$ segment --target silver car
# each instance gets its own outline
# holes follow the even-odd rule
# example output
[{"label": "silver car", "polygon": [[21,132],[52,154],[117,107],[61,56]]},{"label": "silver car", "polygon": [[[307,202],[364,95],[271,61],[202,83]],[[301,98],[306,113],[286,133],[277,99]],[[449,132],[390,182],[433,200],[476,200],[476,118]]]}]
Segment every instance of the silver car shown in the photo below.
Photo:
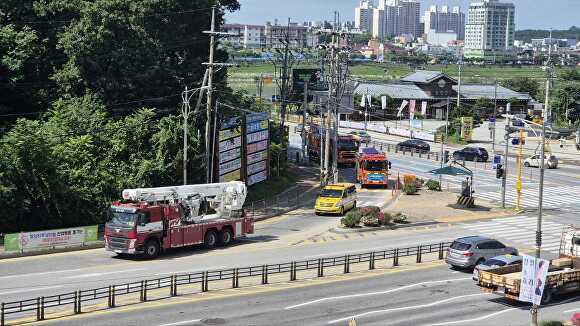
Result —
[{"label": "silver car", "polygon": [[479,279],[479,272],[488,270],[500,267],[514,265],[522,263],[522,257],[517,255],[506,254],[506,255],[497,256],[487,260],[481,264],[477,265],[474,269],[473,274],[473,280],[478,281]]},{"label": "silver car", "polygon": [[481,236],[471,236],[456,239],[451,245],[447,252],[446,263],[454,267],[465,268],[472,268],[482,263],[488,259],[501,255],[509,254],[514,255],[518,255],[518,252],[516,248],[504,246],[504,244],[497,240]]}]

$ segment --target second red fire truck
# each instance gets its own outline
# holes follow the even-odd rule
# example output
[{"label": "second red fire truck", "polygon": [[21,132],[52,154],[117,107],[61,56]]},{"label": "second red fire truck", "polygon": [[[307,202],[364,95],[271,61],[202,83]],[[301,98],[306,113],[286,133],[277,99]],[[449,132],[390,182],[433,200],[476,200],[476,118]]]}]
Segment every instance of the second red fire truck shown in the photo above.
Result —
[{"label": "second red fire truck", "polygon": [[388,180],[390,165],[386,155],[374,148],[363,148],[357,155],[356,166],[357,182],[359,182],[362,187],[374,185],[388,187]]}]

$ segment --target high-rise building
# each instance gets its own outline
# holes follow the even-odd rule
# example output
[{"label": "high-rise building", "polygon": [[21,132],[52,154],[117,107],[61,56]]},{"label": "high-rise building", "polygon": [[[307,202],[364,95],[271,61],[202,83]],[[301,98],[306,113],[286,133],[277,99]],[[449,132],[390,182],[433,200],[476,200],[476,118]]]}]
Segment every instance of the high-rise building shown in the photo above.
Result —
[{"label": "high-rise building", "polygon": [[380,39],[403,35],[415,38],[420,36],[422,32],[420,18],[420,2],[417,0],[381,0],[377,8],[373,9],[373,17],[372,32],[373,36]]},{"label": "high-rise building", "polygon": [[449,11],[449,6],[443,6],[439,9],[436,5],[432,5],[429,10],[424,13],[424,33],[427,34],[434,32],[439,33],[449,33],[451,32],[456,33],[459,40],[463,40],[465,35],[465,15],[458,6],[454,7]]},{"label": "high-rise building", "polygon": [[480,0],[470,4],[465,32],[465,56],[469,58],[483,59],[485,60],[500,57],[505,55],[512,50],[514,42],[515,30],[515,23],[514,18],[515,6],[511,3],[507,3],[496,0]]},{"label": "high-rise building", "polygon": [[355,8],[355,28],[365,32],[371,32],[373,27],[373,2],[369,0],[363,0],[359,2],[359,6]]}]

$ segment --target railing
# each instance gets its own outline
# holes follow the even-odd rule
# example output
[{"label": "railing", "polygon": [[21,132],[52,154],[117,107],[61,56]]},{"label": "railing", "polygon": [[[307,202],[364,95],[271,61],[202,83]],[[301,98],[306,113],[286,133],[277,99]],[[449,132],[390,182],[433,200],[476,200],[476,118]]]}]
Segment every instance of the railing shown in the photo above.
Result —
[{"label": "railing", "polygon": [[[186,290],[187,285],[197,285],[194,290],[188,293],[199,293],[209,291],[211,283],[221,283],[222,288],[240,288],[240,280],[247,280],[253,278],[259,278],[258,284],[269,284],[271,276],[287,274],[289,281],[296,281],[301,274],[307,279],[306,271],[316,269],[316,277],[325,277],[325,271],[330,272],[328,268],[339,267],[339,273],[350,273],[353,266],[357,264],[368,264],[368,270],[376,269],[376,262],[391,261],[393,266],[398,266],[400,257],[414,257],[416,263],[421,263],[425,254],[437,253],[437,259],[442,260],[450,242],[440,243],[354,254],[276,264],[260,265],[222,270],[205,271],[188,274],[179,274],[171,276],[128,283],[111,285],[107,287],[76,291],[57,295],[45,296],[20,301],[4,302],[0,304],[0,326],[8,325],[7,317],[22,318],[34,318],[38,321],[44,320],[46,310],[51,308],[72,306],[72,314],[80,314],[83,310],[83,306],[87,303],[97,304],[106,302],[109,309],[115,307],[119,298],[135,294],[134,301],[145,302],[149,300],[148,295],[155,295],[156,299],[178,296],[179,290]],[[169,294],[149,293],[151,291],[169,288]],[[63,312],[61,308],[58,312],[62,315]]]},{"label": "railing", "polygon": [[245,205],[246,214],[254,219],[259,218],[265,218],[275,216],[306,206],[312,206],[315,196],[309,197],[308,190],[314,191],[312,187],[304,186],[296,186],[296,187],[274,196],[249,203]]}]

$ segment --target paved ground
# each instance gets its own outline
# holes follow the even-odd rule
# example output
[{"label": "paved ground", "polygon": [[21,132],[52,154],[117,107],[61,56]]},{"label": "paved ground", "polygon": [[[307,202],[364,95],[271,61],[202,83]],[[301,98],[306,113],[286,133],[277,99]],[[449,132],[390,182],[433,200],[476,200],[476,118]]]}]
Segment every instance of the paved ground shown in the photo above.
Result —
[{"label": "paved ground", "polygon": [[[167,326],[190,325],[346,325],[353,318],[361,325],[487,325],[492,326],[529,325],[529,306],[509,301],[491,294],[484,293],[474,284],[469,273],[451,270],[440,262],[416,267],[403,267],[396,270],[382,270],[361,275],[353,274],[338,278],[330,282],[320,279],[306,281],[300,286],[282,284],[270,286],[279,290],[272,291],[265,288],[234,292],[206,300],[200,295],[187,296],[171,302],[160,302],[71,318],[65,318],[43,324],[52,325],[152,325]],[[569,319],[573,312],[579,311],[578,297],[560,297],[554,304],[541,308],[540,319]]]}]

